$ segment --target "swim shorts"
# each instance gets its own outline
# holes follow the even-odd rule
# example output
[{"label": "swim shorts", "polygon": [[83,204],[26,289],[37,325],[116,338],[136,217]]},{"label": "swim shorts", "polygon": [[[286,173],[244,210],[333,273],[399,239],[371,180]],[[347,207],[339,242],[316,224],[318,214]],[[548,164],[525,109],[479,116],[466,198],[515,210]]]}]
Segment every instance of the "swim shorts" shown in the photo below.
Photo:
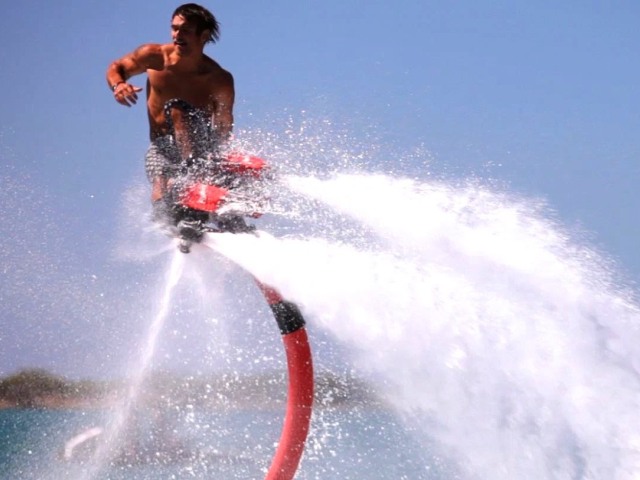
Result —
[{"label": "swim shorts", "polygon": [[145,170],[148,180],[151,182],[156,178],[161,176],[170,177],[175,175],[181,162],[181,157],[174,139],[172,135],[166,135],[153,140],[146,153],[145,158]]}]

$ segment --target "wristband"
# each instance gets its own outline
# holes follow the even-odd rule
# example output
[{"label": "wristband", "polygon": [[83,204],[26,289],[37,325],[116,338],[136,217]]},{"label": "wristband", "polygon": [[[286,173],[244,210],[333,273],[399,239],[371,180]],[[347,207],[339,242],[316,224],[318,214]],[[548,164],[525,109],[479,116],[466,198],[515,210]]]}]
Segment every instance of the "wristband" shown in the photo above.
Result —
[{"label": "wristband", "polygon": [[127,83],[124,81],[119,81],[112,85],[111,88],[112,92],[116,92],[115,91],[118,86],[119,85],[123,83]]}]

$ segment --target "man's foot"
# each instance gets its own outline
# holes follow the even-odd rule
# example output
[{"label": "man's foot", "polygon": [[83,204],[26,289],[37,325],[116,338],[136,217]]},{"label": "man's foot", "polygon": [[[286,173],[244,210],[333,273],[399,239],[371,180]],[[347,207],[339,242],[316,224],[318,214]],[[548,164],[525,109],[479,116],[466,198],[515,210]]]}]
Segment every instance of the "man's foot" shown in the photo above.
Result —
[{"label": "man's foot", "polygon": [[173,206],[167,197],[163,197],[152,202],[152,213],[151,217],[153,222],[157,223],[163,226],[175,226],[177,222],[176,222],[174,210]]}]

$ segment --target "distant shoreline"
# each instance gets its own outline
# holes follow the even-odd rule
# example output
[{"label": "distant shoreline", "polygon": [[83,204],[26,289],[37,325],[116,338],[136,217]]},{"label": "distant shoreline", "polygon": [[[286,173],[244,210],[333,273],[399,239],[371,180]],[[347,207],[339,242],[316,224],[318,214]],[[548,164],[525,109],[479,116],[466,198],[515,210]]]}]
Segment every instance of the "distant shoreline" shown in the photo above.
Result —
[{"label": "distant shoreline", "polygon": [[[189,405],[201,408],[221,410],[258,409],[281,408],[286,402],[287,384],[286,376],[281,373],[268,372],[258,375],[223,374],[214,376],[181,376],[164,372],[154,372],[146,377],[135,399],[137,403],[150,407],[166,405]],[[127,399],[129,384],[125,381],[72,381],[40,369],[28,369],[0,379],[0,409],[44,409],[48,410],[79,409],[91,410],[112,408]],[[382,406],[381,402],[369,387],[361,381],[347,375],[339,375],[328,371],[315,374],[315,408],[365,406],[369,407]]]}]

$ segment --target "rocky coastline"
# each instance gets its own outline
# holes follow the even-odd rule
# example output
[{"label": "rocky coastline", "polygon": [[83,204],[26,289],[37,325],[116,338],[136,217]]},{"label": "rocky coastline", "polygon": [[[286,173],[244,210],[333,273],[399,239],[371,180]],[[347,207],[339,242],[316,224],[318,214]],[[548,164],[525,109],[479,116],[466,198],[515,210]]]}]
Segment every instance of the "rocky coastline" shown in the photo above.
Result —
[{"label": "rocky coastline", "polygon": [[[221,374],[217,375],[183,376],[165,372],[155,372],[146,376],[136,395],[136,402],[149,406],[186,405],[200,408],[223,409],[262,408],[281,408],[286,401],[287,385],[286,374],[268,372],[258,375]],[[126,380],[71,380],[40,369],[26,369],[0,379],[0,409],[102,409],[114,407],[126,398],[130,389],[130,382]],[[371,388],[363,382],[348,375],[341,375],[330,372],[317,372],[315,376],[315,408],[330,407],[379,406],[380,402]]]}]

